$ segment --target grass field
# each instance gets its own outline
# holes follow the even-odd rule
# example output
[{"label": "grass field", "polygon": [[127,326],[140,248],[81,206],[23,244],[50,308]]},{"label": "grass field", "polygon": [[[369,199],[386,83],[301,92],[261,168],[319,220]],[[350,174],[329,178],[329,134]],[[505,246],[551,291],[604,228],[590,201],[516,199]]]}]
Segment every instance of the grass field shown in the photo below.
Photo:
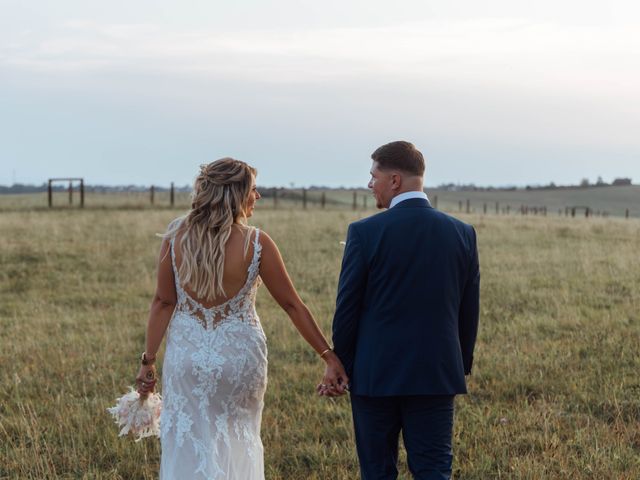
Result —
[{"label": "grass field", "polygon": [[[472,216],[461,217],[477,227],[481,260],[481,322],[473,375],[469,379],[470,394],[457,399],[454,470],[456,479],[614,479],[640,479],[640,220]],[[159,241],[155,236],[179,210],[62,209],[51,211],[6,211],[0,214],[0,479],[143,479],[156,478],[159,462],[159,442],[121,439],[105,410],[133,381],[143,344],[147,310],[155,285],[155,264]],[[343,480],[358,478],[347,397],[333,402],[315,397],[312,390],[322,371],[320,360],[295,332],[287,318],[262,287],[257,304],[269,345],[269,382],[262,428],[267,479]],[[258,209],[252,223],[264,229],[278,242],[294,282],[325,332],[329,332],[346,224],[365,213],[342,210],[308,211]],[[403,465],[400,478],[410,478]]]}]

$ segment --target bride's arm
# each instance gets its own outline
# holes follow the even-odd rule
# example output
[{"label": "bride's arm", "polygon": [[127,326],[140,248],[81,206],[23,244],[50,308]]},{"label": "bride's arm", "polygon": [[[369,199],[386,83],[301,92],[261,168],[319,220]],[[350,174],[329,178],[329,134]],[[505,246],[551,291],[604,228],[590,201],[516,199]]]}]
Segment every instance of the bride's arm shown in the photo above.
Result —
[{"label": "bride's arm", "polygon": [[292,322],[302,336],[327,364],[323,384],[328,385],[335,385],[337,393],[344,393],[349,380],[339,359],[332,350],[310,312],[297,293],[286,270],[283,260],[277,247],[271,238],[266,233],[262,232],[259,238],[262,248],[260,267],[260,275],[265,285],[275,300],[289,316]]},{"label": "bride's arm", "polygon": [[[158,261],[156,291],[151,304],[147,324],[145,353],[148,360],[154,362],[161,343],[176,305],[177,297],[172,266],[169,241],[165,239],[162,244]],[[142,365],[136,379],[138,384],[143,386],[138,390],[142,393],[152,391],[156,381],[150,382],[145,378],[149,370],[155,371],[153,364],[146,366]]]}]

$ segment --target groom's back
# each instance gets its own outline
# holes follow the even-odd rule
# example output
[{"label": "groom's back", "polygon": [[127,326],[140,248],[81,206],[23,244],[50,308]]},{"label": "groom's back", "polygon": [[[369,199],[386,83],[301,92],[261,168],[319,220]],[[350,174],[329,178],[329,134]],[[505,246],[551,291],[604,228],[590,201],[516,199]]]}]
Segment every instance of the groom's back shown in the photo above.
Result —
[{"label": "groom's back", "polygon": [[475,234],[473,228],[454,218],[433,209],[424,199],[405,200],[387,211],[352,224],[351,228],[361,241],[367,279],[358,326],[355,357],[352,375],[353,391],[361,395],[413,395],[462,393],[466,391],[464,373],[470,366],[470,359],[463,358],[464,340],[460,336],[466,325],[459,324],[474,321],[462,316],[468,302],[477,303],[477,299],[465,298],[465,291],[477,265],[475,254]]}]

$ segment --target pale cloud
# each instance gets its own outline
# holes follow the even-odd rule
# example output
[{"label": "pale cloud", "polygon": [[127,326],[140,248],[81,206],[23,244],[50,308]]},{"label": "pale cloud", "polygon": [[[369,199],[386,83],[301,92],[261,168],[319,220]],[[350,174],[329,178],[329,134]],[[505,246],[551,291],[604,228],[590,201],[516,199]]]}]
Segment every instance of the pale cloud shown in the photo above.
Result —
[{"label": "pale cloud", "polygon": [[561,2],[546,0],[525,5],[506,0],[448,2],[371,0],[358,2],[291,0],[277,12],[269,3],[239,1],[219,8],[207,0],[198,0],[198,8],[166,0],[115,1],[100,4],[80,0],[42,1],[36,9],[27,2],[17,3],[0,20],[0,145],[0,183],[6,183],[8,167],[37,181],[61,168],[109,182],[149,181],[148,170],[155,170],[158,181],[190,181],[191,168],[212,155],[232,155],[259,163],[262,183],[359,184],[371,148],[388,139],[409,138],[427,150],[431,182],[458,181],[484,183],[569,182],[598,175],[639,177],[640,34],[639,7],[605,8],[598,2]]},{"label": "pale cloud", "polygon": [[462,84],[479,83],[561,91],[578,89],[595,94],[604,93],[613,83],[618,93],[637,95],[636,85],[640,82],[640,39],[636,25],[571,25],[514,18],[483,18],[460,20],[435,20],[376,27],[228,31],[182,30],[150,24],[101,24],[95,21],[68,20],[46,35],[30,32],[0,49],[0,66],[5,69],[23,68],[44,71],[84,71],[97,69],[126,68],[134,72],[148,69],[156,72],[250,79],[277,82],[339,81],[347,77],[377,76],[418,81],[426,79],[457,82]]}]

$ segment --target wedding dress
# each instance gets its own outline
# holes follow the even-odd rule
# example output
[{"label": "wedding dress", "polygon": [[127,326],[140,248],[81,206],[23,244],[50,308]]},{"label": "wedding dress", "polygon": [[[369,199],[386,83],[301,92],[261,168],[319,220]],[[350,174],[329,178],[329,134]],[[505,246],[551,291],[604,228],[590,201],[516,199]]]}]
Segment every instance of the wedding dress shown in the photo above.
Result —
[{"label": "wedding dress", "polygon": [[206,309],[188,294],[180,284],[175,261],[174,238],[170,248],[177,295],[177,304],[168,329],[166,349],[162,373],[163,408],[161,416],[161,480],[221,479],[230,480],[264,480],[263,448],[260,436],[260,429],[264,395],[267,379],[267,356],[266,339],[255,309],[255,295],[260,282],[259,269],[261,249],[259,242],[259,230],[255,229],[252,258],[244,285],[236,295],[221,305]]}]

